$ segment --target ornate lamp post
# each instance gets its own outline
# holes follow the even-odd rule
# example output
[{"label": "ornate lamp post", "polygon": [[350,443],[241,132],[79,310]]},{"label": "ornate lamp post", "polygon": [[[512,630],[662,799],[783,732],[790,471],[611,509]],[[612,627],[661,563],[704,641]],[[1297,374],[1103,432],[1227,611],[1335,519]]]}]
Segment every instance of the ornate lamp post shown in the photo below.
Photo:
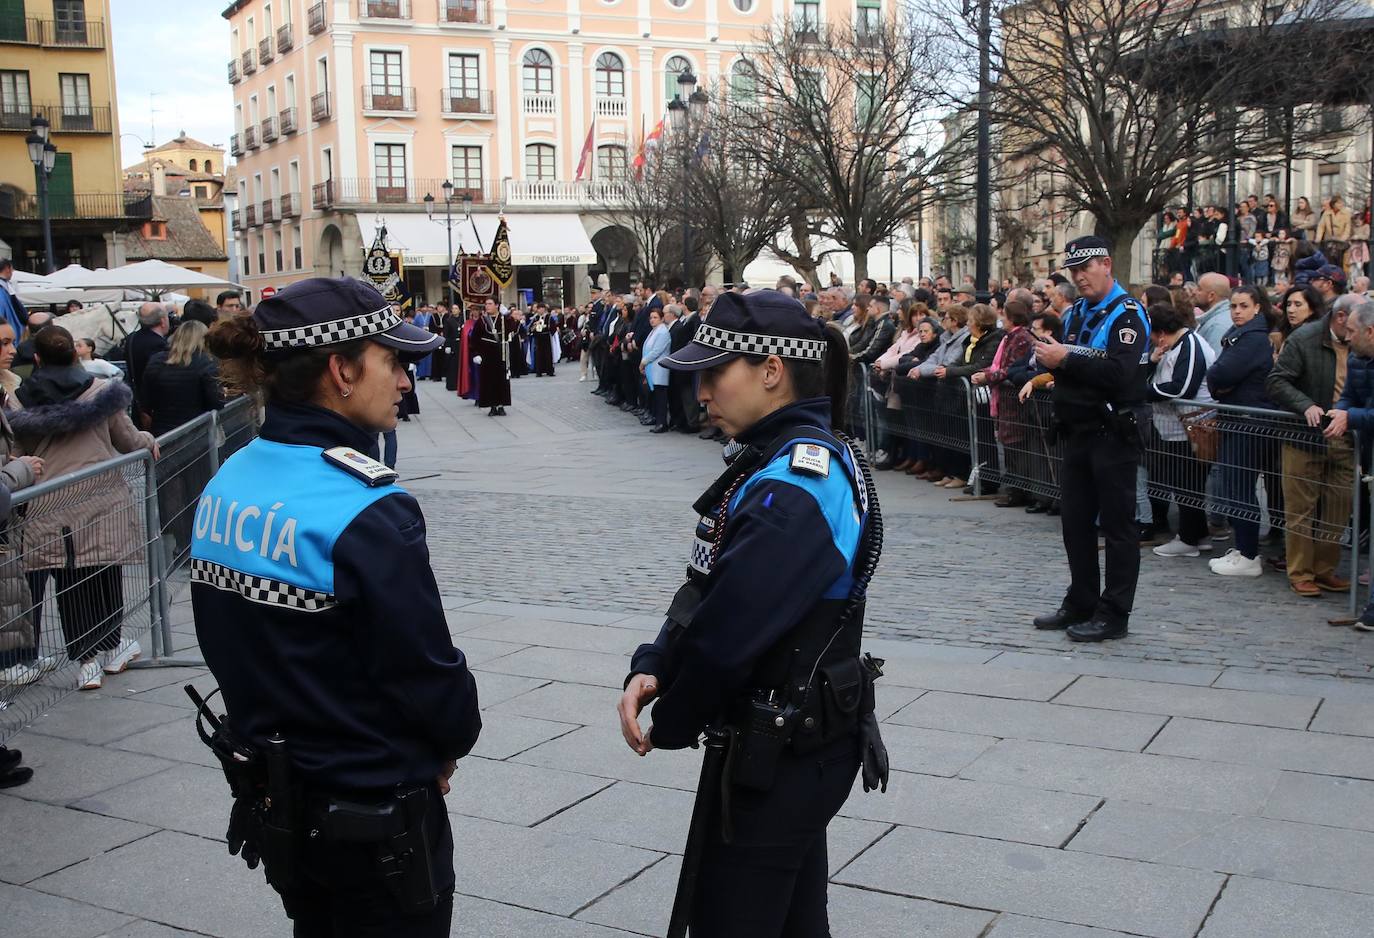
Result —
[{"label": "ornate lamp post", "polygon": [[691,233],[686,203],[692,154],[691,142],[694,136],[693,128],[701,125],[705,118],[710,95],[698,89],[696,76],[688,69],[680,73],[677,79],[679,93],[668,106],[670,123],[681,142],[681,157],[683,196],[682,255],[682,280],[684,289],[690,286],[689,275],[691,268]]},{"label": "ornate lamp post", "polygon": [[36,170],[40,217],[44,240],[45,262],[45,273],[51,274],[56,271],[48,197],[49,180],[54,167],[57,149],[49,140],[50,124],[41,114],[36,114],[31,120],[32,131],[26,138],[28,155]]},{"label": "ornate lamp post", "polygon": [[[454,287],[451,274],[454,257],[452,243],[452,229],[454,222],[452,217],[453,183],[446,178],[442,184],[444,211],[443,223],[446,229],[447,241],[447,268],[444,272],[449,301],[450,310],[454,309]],[[423,199],[430,221],[438,221],[435,217],[435,197],[428,192]],[[470,218],[471,197],[466,193],[462,199],[465,212]]]}]

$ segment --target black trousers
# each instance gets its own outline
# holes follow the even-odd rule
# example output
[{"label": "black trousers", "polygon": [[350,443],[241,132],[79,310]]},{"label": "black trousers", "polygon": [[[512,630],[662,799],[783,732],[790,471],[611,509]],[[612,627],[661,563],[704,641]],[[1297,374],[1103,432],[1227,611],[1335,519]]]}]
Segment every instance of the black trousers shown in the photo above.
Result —
[{"label": "black trousers", "polygon": [[50,575],[55,581],[57,605],[68,656],[72,662],[93,659],[99,652],[116,650],[122,642],[121,624],[124,610],[122,567],[115,565],[99,567],[64,568],[29,571],[27,577],[34,606],[32,614],[38,637],[42,634],[42,613],[47,584]]},{"label": "black trousers", "polygon": [[848,737],[805,756],[783,755],[775,786],[767,792],[732,789],[733,842],[723,843],[719,817],[714,818],[703,860],[689,930],[691,938],[830,938],[826,894],[828,879],[826,828],[848,797],[860,764],[857,737]]},{"label": "black trousers", "polygon": [[651,414],[657,426],[666,426],[669,421],[669,389],[666,384],[649,390],[651,405]]},{"label": "black trousers", "polygon": [[[1070,612],[1124,625],[1131,614],[1138,576],[1140,556],[1135,497],[1136,476],[1142,449],[1139,440],[1124,440],[1119,435],[1100,430],[1065,430],[1064,453],[1061,471],[1062,495],[1062,533],[1072,580],[1064,604]],[[1105,541],[1105,586],[1101,585],[1096,532],[1099,524]]]},{"label": "black trousers", "polygon": [[443,800],[436,787],[430,790],[427,821],[430,831],[430,859],[434,883],[441,897],[434,910],[421,914],[410,914],[402,910],[375,870],[377,848],[372,845],[350,844],[305,840],[302,880],[297,889],[283,896],[283,904],[294,925],[293,938],[446,938],[450,935],[454,885],[452,833]]}]

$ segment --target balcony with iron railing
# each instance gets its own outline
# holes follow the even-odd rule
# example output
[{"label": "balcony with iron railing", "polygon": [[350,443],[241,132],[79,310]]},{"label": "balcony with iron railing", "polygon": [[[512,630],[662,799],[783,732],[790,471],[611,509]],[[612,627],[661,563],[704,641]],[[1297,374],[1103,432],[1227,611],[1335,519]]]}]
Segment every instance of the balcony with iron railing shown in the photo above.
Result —
[{"label": "balcony with iron railing", "polygon": [[257,206],[254,204],[248,204],[243,210],[243,220],[245,228],[252,228],[258,226],[257,211]]},{"label": "balcony with iron railing", "polygon": [[[56,221],[100,220],[145,220],[152,217],[152,199],[148,193],[80,193],[73,195],[49,195],[49,219]],[[19,221],[38,221],[41,217],[37,196],[4,188],[0,193],[0,219]]]},{"label": "balcony with iron railing", "polygon": [[440,26],[447,25],[465,26],[472,25],[489,25],[491,21],[489,3],[485,0],[438,0],[438,22]]},{"label": "balcony with iron railing", "polygon": [[360,15],[368,18],[391,19],[411,19],[410,0],[360,0]]},{"label": "balcony with iron railing", "polygon": [[272,37],[265,37],[259,41],[258,49],[259,55],[259,63],[265,66],[275,59],[275,46]]},{"label": "balcony with iron railing", "polygon": [[238,63],[236,59],[231,59],[228,63],[227,71],[228,77],[228,81],[232,84],[238,83],[240,79],[238,68]]},{"label": "balcony with iron railing", "polygon": [[65,48],[100,49],[106,48],[105,23],[100,19],[68,19],[66,20],[41,20],[41,42],[44,47]]},{"label": "balcony with iron railing", "polygon": [[234,210],[230,212],[230,228],[235,231],[240,230],[241,222],[241,212],[238,210]]},{"label": "balcony with iron railing", "polygon": [[362,107],[365,112],[383,112],[391,114],[414,114],[416,110],[415,101],[415,88],[409,87],[386,85],[362,85]]},{"label": "balcony with iron railing", "polygon": [[313,35],[319,34],[325,31],[327,25],[326,6],[325,0],[321,0],[309,7],[307,11],[307,24],[308,32]]},{"label": "balcony with iron railing", "polygon": [[266,117],[260,123],[260,127],[261,139],[264,144],[278,140],[277,122],[275,117]]},{"label": "balcony with iron railing", "polygon": [[260,204],[260,210],[261,222],[265,225],[273,223],[276,219],[275,199],[265,199]]},{"label": "balcony with iron railing", "polygon": [[276,48],[278,53],[285,53],[291,50],[294,45],[294,38],[293,25],[290,23],[286,23],[278,27],[276,34]]},{"label": "balcony with iron railing", "polygon": [[595,99],[596,111],[597,116],[616,118],[625,118],[628,112],[628,99],[623,96],[599,96]]},{"label": "balcony with iron railing", "polygon": [[549,93],[525,93],[523,97],[523,110],[526,115],[546,115],[551,116],[557,113],[557,98],[555,94]]},{"label": "balcony with iron railing", "polygon": [[312,207],[317,210],[328,208],[335,203],[335,187],[333,179],[313,184],[312,189]]},{"label": "balcony with iron railing", "polygon": [[[473,187],[458,185],[451,191],[455,204],[468,195],[476,205],[504,205],[537,208],[593,208],[619,205],[625,202],[624,184],[613,180],[571,181],[545,180],[507,180],[503,182],[489,180]],[[335,178],[312,187],[312,206],[316,209],[395,204],[411,205],[416,211],[422,210],[424,194],[432,194],[440,198],[444,179],[411,178],[404,180],[387,180],[380,186],[372,177]]]},{"label": "balcony with iron railing", "polygon": [[441,88],[441,104],[442,114],[446,117],[468,118],[477,117],[489,117],[494,115],[493,93],[489,90],[483,90],[460,88]]},{"label": "balcony with iron railing", "polygon": [[280,127],[280,134],[287,135],[297,132],[297,109],[294,107],[288,107],[283,109],[279,113],[278,120]]},{"label": "balcony with iron railing", "polygon": [[112,125],[112,110],[110,106],[69,107],[58,104],[31,105],[21,110],[0,110],[0,131],[27,132],[32,130],[32,117],[40,113],[48,122],[52,133],[110,134]]},{"label": "balcony with iron railing", "polygon": [[231,155],[238,157],[242,157],[245,153],[242,143],[240,133],[235,133],[230,136],[229,148]]},{"label": "balcony with iron railing", "polygon": [[311,112],[311,119],[315,122],[323,122],[329,120],[331,115],[330,99],[328,92],[322,92],[312,96],[310,100]]},{"label": "balcony with iron railing", "polygon": [[241,69],[244,76],[250,75],[255,73],[257,68],[255,50],[250,48],[242,52],[241,57]]},{"label": "balcony with iron railing", "polygon": [[243,141],[245,149],[252,150],[258,148],[259,144],[257,135],[258,131],[256,126],[251,125],[243,128]]},{"label": "balcony with iron railing", "polygon": [[301,207],[299,194],[293,193],[283,193],[279,199],[279,207],[280,217],[284,219],[299,216]]},{"label": "balcony with iron railing", "polygon": [[0,17],[0,44],[12,44],[41,45],[44,27],[44,21],[37,18],[26,18],[21,15],[17,16],[11,15]]}]

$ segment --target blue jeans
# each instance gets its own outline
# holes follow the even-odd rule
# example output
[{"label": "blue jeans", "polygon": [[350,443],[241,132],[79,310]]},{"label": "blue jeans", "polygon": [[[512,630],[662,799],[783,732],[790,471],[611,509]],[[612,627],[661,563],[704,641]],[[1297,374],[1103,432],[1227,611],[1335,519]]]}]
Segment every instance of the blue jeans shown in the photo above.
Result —
[{"label": "blue jeans", "polygon": [[1236,548],[1249,560],[1258,556],[1259,524],[1259,509],[1256,494],[1256,483],[1259,472],[1259,439],[1247,432],[1222,429],[1218,464],[1221,474],[1222,501],[1219,507],[1220,512],[1230,518],[1235,537]]},{"label": "blue jeans", "polygon": [[390,468],[394,469],[397,461],[397,451],[398,447],[397,443],[396,430],[386,431],[382,433],[383,447],[383,462]]}]

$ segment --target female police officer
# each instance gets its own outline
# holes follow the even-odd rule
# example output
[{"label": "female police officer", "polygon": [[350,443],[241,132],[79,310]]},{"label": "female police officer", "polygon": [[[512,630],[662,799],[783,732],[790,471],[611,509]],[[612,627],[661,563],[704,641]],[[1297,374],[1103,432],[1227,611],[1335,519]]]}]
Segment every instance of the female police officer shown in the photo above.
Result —
[{"label": "female police officer", "polygon": [[[451,832],[442,799],[456,760],[469,753],[481,729],[476,688],[462,653],[453,647],[427,552],[424,521],[416,502],[374,458],[377,433],[396,428],[400,398],[409,388],[406,364],[432,352],[442,340],[402,321],[372,286],[347,278],[301,280],[262,302],[251,316],[217,323],[208,340],[226,384],[266,403],[261,436],[226,461],[197,503],[192,551],[192,602],[201,650],[222,691],[228,714],[217,740],[236,799],[227,839],[255,867],[259,855],[300,936],[448,936],[454,884]],[[243,765],[266,765],[257,776]]]},{"label": "female police officer", "polygon": [[[689,905],[691,934],[707,938],[828,936],[826,827],[847,797],[862,760],[866,789],[885,782],[886,762],[873,713],[871,673],[859,657],[864,591],[880,550],[881,527],[871,481],[855,450],[831,428],[844,412],[849,356],[843,336],[810,317],[800,302],[776,291],[721,295],[691,344],[661,361],[669,368],[700,372],[699,398],[713,423],[740,444],[726,471],[693,507],[700,515],[686,582],[675,597],[657,640],[636,650],[620,707],[622,733],[637,753],[691,746],[709,725],[713,740],[729,739],[724,786],[704,772],[698,805],[718,787],[721,804],[703,810],[711,819],[691,900],[680,885],[678,906]],[[641,733],[639,711],[655,697],[651,728]]]}]

